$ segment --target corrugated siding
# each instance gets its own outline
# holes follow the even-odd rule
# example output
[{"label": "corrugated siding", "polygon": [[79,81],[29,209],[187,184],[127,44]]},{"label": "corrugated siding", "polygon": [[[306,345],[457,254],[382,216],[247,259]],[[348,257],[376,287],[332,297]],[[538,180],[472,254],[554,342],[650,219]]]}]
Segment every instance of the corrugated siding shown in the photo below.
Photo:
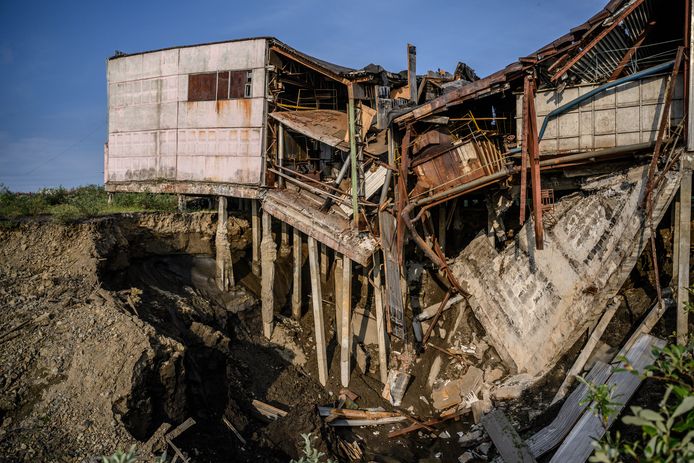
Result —
[{"label": "corrugated siding", "polygon": [[[257,185],[261,182],[262,164],[262,136],[264,101],[264,89],[265,39],[207,45],[135,55],[108,61],[109,121],[108,153],[105,162],[105,176],[107,181],[183,180]],[[252,97],[217,101],[188,101],[188,74],[224,71],[253,71]]]}]

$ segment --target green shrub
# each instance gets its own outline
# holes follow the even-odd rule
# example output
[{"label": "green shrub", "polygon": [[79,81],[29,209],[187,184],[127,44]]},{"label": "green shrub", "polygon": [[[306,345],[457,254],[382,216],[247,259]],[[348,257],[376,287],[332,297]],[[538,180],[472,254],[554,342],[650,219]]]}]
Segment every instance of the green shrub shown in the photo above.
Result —
[{"label": "green shrub", "polygon": [[51,213],[55,221],[59,223],[65,224],[73,222],[81,219],[85,217],[80,210],[73,205],[69,204],[59,204],[51,209]]},{"label": "green shrub", "polygon": [[[304,456],[297,460],[291,460],[290,463],[321,463],[321,459],[326,455],[313,447],[312,442],[312,436],[309,432],[309,434],[300,434],[304,442],[304,449],[303,447]],[[328,458],[325,463],[336,463],[335,461]]]}]

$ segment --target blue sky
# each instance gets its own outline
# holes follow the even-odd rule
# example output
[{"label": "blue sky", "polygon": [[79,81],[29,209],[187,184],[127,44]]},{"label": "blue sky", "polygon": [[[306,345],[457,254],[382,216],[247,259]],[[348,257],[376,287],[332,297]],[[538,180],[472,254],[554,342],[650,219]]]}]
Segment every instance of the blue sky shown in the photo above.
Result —
[{"label": "blue sky", "polygon": [[196,1],[43,1],[3,0],[0,4],[0,181],[14,191],[32,191],[42,187],[62,185],[69,187],[103,181],[103,144],[106,139],[106,90],[105,61],[116,50],[132,52],[182,45],[255,36],[271,35],[310,55],[357,69],[369,63],[377,63],[392,71],[405,69],[405,47],[409,41],[417,46],[418,73],[439,68],[452,72],[458,60],[467,62],[482,77],[556,39],[600,10],[607,0],[498,0],[418,1],[402,0],[390,3],[363,0],[334,2],[328,0]]}]

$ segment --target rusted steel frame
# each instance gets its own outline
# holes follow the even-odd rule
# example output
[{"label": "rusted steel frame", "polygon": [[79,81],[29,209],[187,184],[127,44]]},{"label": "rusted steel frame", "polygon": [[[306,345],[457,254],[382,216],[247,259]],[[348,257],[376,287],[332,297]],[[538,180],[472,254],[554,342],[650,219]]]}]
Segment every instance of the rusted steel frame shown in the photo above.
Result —
[{"label": "rusted steel frame", "polygon": [[449,300],[451,296],[451,292],[449,289],[446,293],[443,299],[438,308],[436,313],[428,327],[424,336],[422,340],[422,349],[426,351],[427,344],[433,330],[433,328],[437,323],[443,311],[443,309]]},{"label": "rusted steel frame", "polygon": [[643,0],[637,0],[627,8],[616,18],[614,20],[611,25],[605,28],[584,47],[582,48],[580,52],[566,63],[555,75],[551,77],[551,81],[556,81],[568,71],[571,67],[588,53],[598,43],[608,34],[614,29],[629,15],[645,1]]},{"label": "rusted steel frame", "polygon": [[[351,203],[348,199],[336,196],[324,190],[301,181],[289,175],[285,174],[278,170],[273,168],[268,168],[268,172],[269,171],[281,176],[286,179],[291,183],[295,184],[301,188],[305,188],[315,194],[320,195],[326,195],[330,197],[334,200],[342,203],[347,205],[351,205]],[[367,207],[378,207],[378,205],[370,202],[363,201],[358,204]],[[311,180],[315,182],[312,178]],[[326,185],[320,184],[324,186]]]},{"label": "rusted steel frame", "polygon": [[536,249],[543,250],[543,237],[544,233],[542,208],[541,199],[541,185],[540,170],[539,147],[537,120],[535,109],[535,84],[534,79],[529,82],[530,90],[530,97],[527,102],[528,108],[528,129],[529,139],[527,145],[528,154],[530,165],[532,184],[533,206]]},{"label": "rusted steel frame", "polygon": [[330,78],[349,86],[349,80],[342,77],[316,64],[305,58],[282,48],[275,44],[270,47],[270,50],[280,54],[309,68],[310,69]]},{"label": "rusted steel frame", "polygon": [[524,225],[526,216],[527,188],[528,149],[529,136],[529,114],[528,107],[529,98],[533,97],[530,87],[530,76],[526,74],[524,81],[524,88],[522,112],[522,128],[521,161],[520,196],[520,211],[519,222],[521,226]]},{"label": "rusted steel frame", "polygon": [[298,176],[304,179],[309,182],[316,184],[318,189],[328,189],[333,191],[338,194],[346,194],[345,191],[341,190],[333,185],[327,184],[296,171],[284,166],[279,165],[272,163],[273,167],[278,168],[282,171],[286,171]]},{"label": "rusted steel frame", "polygon": [[653,155],[649,168],[646,189],[646,212],[648,225],[650,229],[650,239],[652,263],[654,272],[654,280],[659,304],[662,310],[664,306],[660,281],[659,268],[657,258],[657,250],[655,238],[655,228],[653,224],[653,196],[655,179],[655,175],[659,158],[662,150],[664,136],[670,117],[669,113],[675,86],[677,74],[679,70],[684,53],[684,47],[680,46],[678,48],[675,61],[666,92],[666,98],[663,105],[660,123]]},{"label": "rusted steel frame", "polygon": [[638,50],[645,40],[649,32],[651,31],[655,24],[655,21],[650,21],[642,32],[639,36],[636,41],[629,49],[622,58],[608,80],[614,80],[618,78],[622,73],[625,67],[630,61],[634,55]]}]

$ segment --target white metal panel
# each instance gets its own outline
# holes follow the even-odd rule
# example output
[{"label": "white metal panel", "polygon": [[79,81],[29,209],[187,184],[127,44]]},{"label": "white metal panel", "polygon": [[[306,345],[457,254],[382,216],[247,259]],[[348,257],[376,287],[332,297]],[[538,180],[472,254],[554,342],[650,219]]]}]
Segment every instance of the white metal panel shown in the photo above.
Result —
[{"label": "white metal panel", "polygon": [[228,127],[226,128],[251,127],[261,127],[263,123],[263,98],[254,98],[252,99],[238,99],[214,101],[187,102],[180,102],[179,107],[178,125],[180,129]]},{"label": "white metal panel", "polygon": [[[653,141],[657,135],[668,76],[655,76],[622,85],[599,94],[575,108],[549,121],[540,144],[541,153],[545,154],[588,151]],[[593,90],[596,86],[567,87],[563,92],[548,91],[540,92],[536,95],[537,122],[540,128],[547,114],[557,108]],[[681,74],[677,79],[670,114],[670,124],[679,123],[683,114],[683,84]],[[517,132],[520,140],[522,136],[522,95],[517,96]]]},{"label": "white metal panel", "polygon": [[184,74],[207,72],[221,70],[247,70],[264,67],[265,61],[265,52],[266,43],[265,39],[252,39],[252,40],[203,45],[180,49],[179,73]]},{"label": "white metal panel", "polygon": [[112,83],[157,77],[176,75],[178,71],[179,49],[173,49],[134,55],[115,59],[108,60],[108,82]]},{"label": "white metal panel", "polygon": [[172,101],[171,103],[129,106],[124,106],[111,109],[109,116],[109,132],[114,133],[136,131],[147,131],[163,129],[175,129],[177,125],[177,109],[178,103]]},{"label": "white metal panel", "polygon": [[176,130],[167,130],[166,131],[132,132],[112,134],[109,137],[108,162],[106,169],[108,181],[153,180],[171,177],[175,174],[176,158]]}]

